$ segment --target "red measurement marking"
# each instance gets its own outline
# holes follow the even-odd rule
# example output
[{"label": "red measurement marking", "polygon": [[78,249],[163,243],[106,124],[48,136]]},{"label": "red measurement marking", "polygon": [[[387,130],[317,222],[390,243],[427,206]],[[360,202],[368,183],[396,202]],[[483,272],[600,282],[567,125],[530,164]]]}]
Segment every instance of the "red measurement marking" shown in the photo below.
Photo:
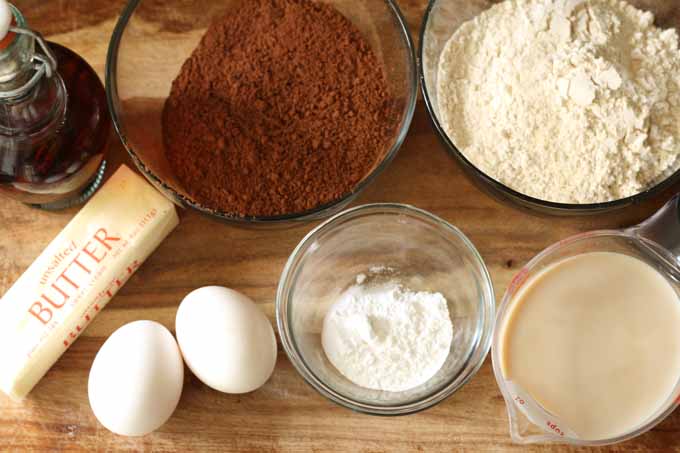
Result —
[{"label": "red measurement marking", "polygon": [[64,340],[63,343],[65,347],[68,347],[69,345],[68,341]]},{"label": "red measurement marking", "polygon": [[525,404],[525,400],[521,398],[518,396],[516,396],[515,399],[516,402],[518,402],[518,404],[523,405]]},{"label": "red measurement marking", "polygon": [[81,326],[77,325],[76,328],[76,329],[79,333],[82,329]]},{"label": "red measurement marking", "polygon": [[89,315],[90,314],[86,314],[85,317],[85,319],[88,323],[91,319]]},{"label": "red measurement marking", "polygon": [[564,433],[556,424],[549,421],[547,421],[547,426],[553,431],[561,436],[564,436]]},{"label": "red measurement marking", "polygon": [[97,313],[100,309],[100,308],[98,304],[95,304],[94,307],[95,311],[97,311]]},{"label": "red measurement marking", "polygon": [[511,283],[510,287],[512,292],[516,291],[523,283],[527,280],[529,272],[526,268],[524,268],[515,276]]}]

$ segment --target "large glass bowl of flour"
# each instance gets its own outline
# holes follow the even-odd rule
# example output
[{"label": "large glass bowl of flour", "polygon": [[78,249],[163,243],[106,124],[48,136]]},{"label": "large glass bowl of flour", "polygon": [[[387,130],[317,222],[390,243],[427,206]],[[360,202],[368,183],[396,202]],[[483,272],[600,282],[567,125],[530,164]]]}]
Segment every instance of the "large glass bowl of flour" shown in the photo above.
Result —
[{"label": "large glass bowl of flour", "polygon": [[[378,415],[402,415],[424,410],[444,400],[466,383],[481,366],[490,348],[495,311],[494,291],[485,264],[473,245],[458,229],[434,215],[413,207],[397,204],[372,204],[349,209],[330,219],[309,233],[300,243],[289,258],[281,277],[277,293],[276,312],[278,327],[283,346],[293,365],[306,381],[325,397],[342,406],[363,413]],[[371,280],[395,281],[412,291],[442,294],[446,301],[453,337],[443,356],[443,364],[428,380],[408,389],[399,391],[372,389],[354,383],[334,366],[324,350],[325,321],[338,301],[356,284],[368,285]],[[413,358],[406,354],[395,354],[390,359],[396,367],[395,375]],[[432,339],[428,332],[421,331],[409,340],[424,344]],[[363,373],[381,371],[377,365],[366,365]],[[376,320],[378,324],[388,321],[383,318]]]},{"label": "large glass bowl of flour", "polygon": [[[446,131],[445,121],[439,108],[438,75],[442,54],[447,43],[454,33],[465,23],[478,17],[494,5],[502,2],[497,0],[488,0],[471,2],[467,0],[431,0],[425,14],[421,30],[419,57],[419,67],[424,100],[433,125],[445,148],[458,162],[466,174],[478,187],[494,197],[513,206],[547,214],[566,215],[596,214],[640,203],[680,182],[680,173],[677,162],[656,177],[649,180],[640,191],[611,201],[586,203],[556,202],[528,195],[493,177],[490,171],[485,172],[465,153],[465,143],[458,143]],[[663,29],[680,28],[680,15],[677,9],[677,2],[672,0],[626,0],[632,6],[654,14],[654,25]],[[538,121],[533,122],[544,133],[549,135],[547,121]],[[513,130],[515,135],[520,134],[517,123],[508,122],[502,126]],[[538,76],[537,66],[526,68],[527,76]],[[578,166],[590,165],[584,162],[575,166],[574,175],[579,171]],[[507,160],[499,159],[498,165],[508,165]],[[518,118],[518,121],[528,122],[527,118]],[[571,152],[570,148],[565,145],[565,152]],[[493,67],[481,70],[493,71]],[[493,109],[495,105],[488,105],[488,109]],[[570,2],[577,5],[584,2]],[[510,95],[508,99],[512,100],[515,96]],[[672,117],[668,121],[677,122]],[[586,103],[589,100],[586,92]]]}]

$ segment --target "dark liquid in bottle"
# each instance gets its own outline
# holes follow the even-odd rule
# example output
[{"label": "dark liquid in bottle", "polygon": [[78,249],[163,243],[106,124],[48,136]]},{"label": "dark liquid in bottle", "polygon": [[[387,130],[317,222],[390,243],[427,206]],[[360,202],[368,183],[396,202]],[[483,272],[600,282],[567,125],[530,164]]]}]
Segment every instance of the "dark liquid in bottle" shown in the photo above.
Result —
[{"label": "dark liquid in bottle", "polygon": [[[48,43],[58,62],[58,72],[63,80],[67,96],[65,112],[43,127],[26,133],[0,134],[0,192],[26,203],[56,207],[89,196],[100,182],[111,124],[106,102],[105,90],[97,75],[87,62],[70,50],[55,43]],[[52,90],[56,92],[56,84],[50,83],[41,88],[45,91],[36,95],[17,111],[10,112],[8,106],[0,103],[0,112],[16,131],[22,131],[22,117],[33,115],[38,118],[42,115],[47,117],[54,106]]]}]

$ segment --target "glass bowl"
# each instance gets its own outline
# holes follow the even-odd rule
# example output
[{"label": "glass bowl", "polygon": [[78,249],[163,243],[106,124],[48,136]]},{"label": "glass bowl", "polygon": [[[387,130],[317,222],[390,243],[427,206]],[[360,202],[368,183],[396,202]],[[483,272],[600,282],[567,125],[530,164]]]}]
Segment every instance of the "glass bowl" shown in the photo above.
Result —
[{"label": "glass bowl", "polygon": [[148,180],[169,198],[177,203],[222,221],[242,225],[271,225],[324,218],[336,213],[348,204],[386,168],[395,156],[405,137],[413,116],[417,94],[417,73],[414,50],[408,28],[399,9],[393,0],[358,2],[346,0],[322,0],[332,5],[353,23],[363,34],[385,65],[387,81],[401,112],[398,125],[382,160],[353,190],[339,199],[308,211],[268,217],[240,217],[199,204],[191,199],[175,178],[165,157],[162,136],[161,113],[172,84],[182,65],[197,45],[213,18],[231,8],[236,8],[246,0],[205,0],[198,3],[188,0],[169,0],[165,2],[130,0],[115,27],[108,51],[106,70],[106,83],[109,106],[116,131],[135,164]]},{"label": "glass bowl", "polygon": [[[447,151],[457,160],[470,180],[482,190],[495,198],[512,206],[535,212],[554,215],[578,215],[603,213],[643,202],[680,181],[680,170],[670,175],[645,191],[629,197],[602,203],[582,204],[574,204],[551,202],[525,195],[503,184],[484,173],[468,160],[447,135],[439,120],[436,86],[438,64],[441,52],[451,36],[462,24],[474,18],[500,0],[483,1],[455,0],[431,0],[426,10],[421,29],[419,56],[419,71],[423,96],[429,116],[436,132]],[[638,8],[655,13],[655,23],[664,28],[680,28],[680,17],[677,13],[677,0],[663,0],[650,2],[643,0],[626,0]]]},{"label": "glass bowl", "polygon": [[[277,291],[276,314],[279,332],[283,346],[293,365],[308,383],[324,396],[341,406],[363,413],[378,415],[403,415],[427,409],[451,395],[471,378],[482,364],[490,348],[495,312],[495,300],[492,284],[484,262],[471,242],[455,227],[428,212],[409,206],[397,204],[371,204],[357,207],[338,214],[313,230],[302,240],[290,257],[283,271]],[[324,318],[330,307],[344,290],[355,283],[359,274],[399,281],[413,290],[439,292],[446,297],[455,337],[446,361],[437,374],[424,384],[411,390],[400,392],[370,390],[357,386],[344,377],[327,359],[321,345],[321,334]]]}]

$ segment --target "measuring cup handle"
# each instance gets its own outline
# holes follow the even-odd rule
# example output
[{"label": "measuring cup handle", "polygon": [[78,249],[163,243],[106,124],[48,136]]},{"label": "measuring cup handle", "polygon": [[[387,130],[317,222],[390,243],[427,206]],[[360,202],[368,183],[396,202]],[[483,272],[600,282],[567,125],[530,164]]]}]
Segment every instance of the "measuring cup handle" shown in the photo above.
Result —
[{"label": "measuring cup handle", "polygon": [[629,233],[642,239],[644,242],[653,247],[659,252],[669,256],[675,266],[680,268],[680,192],[670,200],[658,211],[651,217],[639,224],[628,229]]}]

